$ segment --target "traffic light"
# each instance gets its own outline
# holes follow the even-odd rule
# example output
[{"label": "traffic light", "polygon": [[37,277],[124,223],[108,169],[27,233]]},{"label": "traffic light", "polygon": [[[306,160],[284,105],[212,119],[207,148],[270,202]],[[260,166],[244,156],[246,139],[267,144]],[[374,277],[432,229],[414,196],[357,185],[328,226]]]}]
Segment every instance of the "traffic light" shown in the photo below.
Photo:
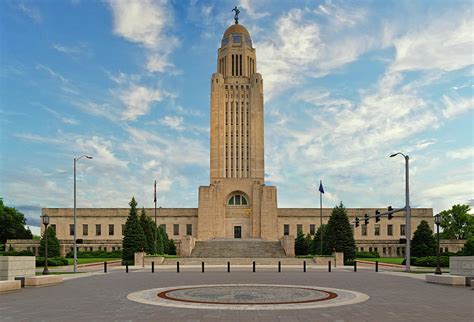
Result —
[{"label": "traffic light", "polygon": [[369,221],[369,215],[367,214],[366,213],[364,217],[365,225],[368,225]]},{"label": "traffic light", "polygon": [[388,218],[390,221],[393,217],[393,210],[392,206],[388,206]]},{"label": "traffic light", "polygon": [[356,228],[359,227],[359,218],[357,217],[355,217],[355,226]]},{"label": "traffic light", "polygon": [[376,222],[379,222],[380,220],[381,214],[379,210],[376,210],[375,213],[375,218]]}]

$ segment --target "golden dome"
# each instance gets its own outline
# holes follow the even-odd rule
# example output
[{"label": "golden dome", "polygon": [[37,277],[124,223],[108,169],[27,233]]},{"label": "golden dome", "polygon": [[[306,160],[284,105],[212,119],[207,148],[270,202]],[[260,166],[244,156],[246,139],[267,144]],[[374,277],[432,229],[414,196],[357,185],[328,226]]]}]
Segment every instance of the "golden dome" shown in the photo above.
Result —
[{"label": "golden dome", "polygon": [[248,31],[243,25],[238,24],[234,24],[227,28],[227,29],[224,33],[223,39],[230,35],[234,33],[238,33],[243,34],[249,37],[250,37],[250,35]]}]

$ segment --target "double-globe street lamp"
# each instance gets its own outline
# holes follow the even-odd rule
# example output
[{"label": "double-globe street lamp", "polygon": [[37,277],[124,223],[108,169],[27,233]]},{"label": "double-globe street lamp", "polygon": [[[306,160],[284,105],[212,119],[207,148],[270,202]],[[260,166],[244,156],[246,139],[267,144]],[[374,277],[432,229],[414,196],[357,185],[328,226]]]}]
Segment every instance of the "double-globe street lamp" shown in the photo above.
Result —
[{"label": "double-globe street lamp", "polygon": [[439,244],[440,240],[439,231],[439,227],[441,223],[441,214],[437,214],[436,216],[435,214],[435,223],[437,227],[437,264],[435,272],[435,274],[439,275],[443,275],[442,274],[440,267],[440,246]]},{"label": "double-globe street lamp", "polygon": [[73,224],[74,230],[74,242],[73,246],[74,258],[74,273],[77,273],[77,235],[76,214],[76,162],[82,158],[92,159],[92,157],[87,155],[83,155],[79,157],[74,157],[74,226]]},{"label": "double-globe street lamp", "polygon": [[45,213],[42,217],[42,221],[45,227],[44,233],[45,247],[45,260],[44,269],[42,274],[44,275],[48,275],[49,274],[48,265],[48,231],[47,231],[49,223],[49,216],[46,214]]},{"label": "double-globe street lamp", "polygon": [[406,229],[405,233],[406,237],[406,245],[405,250],[406,260],[405,258],[406,263],[405,267],[407,272],[410,272],[410,260],[411,256],[410,255],[411,233],[411,226],[410,228],[411,220],[411,211],[409,199],[409,156],[399,152],[394,154],[390,155],[390,157],[394,157],[398,155],[402,155],[405,160],[405,187],[406,203],[405,207],[406,215]]}]

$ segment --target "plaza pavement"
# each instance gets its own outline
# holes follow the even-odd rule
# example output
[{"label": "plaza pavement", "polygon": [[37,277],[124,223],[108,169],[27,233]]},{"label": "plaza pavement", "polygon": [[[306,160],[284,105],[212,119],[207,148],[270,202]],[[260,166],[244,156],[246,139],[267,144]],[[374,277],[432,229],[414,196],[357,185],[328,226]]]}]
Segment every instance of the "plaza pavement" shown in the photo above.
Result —
[{"label": "plaza pavement", "polygon": [[[363,321],[473,321],[474,313],[474,293],[469,287],[454,287],[427,283],[421,278],[425,275],[383,271],[377,274],[373,270],[361,269],[357,272],[352,272],[349,268],[335,269],[330,273],[323,269],[310,269],[304,274],[300,268],[283,267],[280,274],[273,268],[257,267],[257,272],[253,273],[250,267],[234,267],[230,273],[226,273],[226,267],[206,268],[206,273],[201,273],[198,267],[182,267],[180,273],[176,273],[175,267],[157,267],[156,273],[151,273],[149,268],[131,267],[129,274],[125,273],[123,268],[112,268],[106,275],[98,271],[74,275],[65,275],[65,283],[58,285],[40,288],[29,288],[19,291],[0,295],[0,321],[226,321]],[[327,287],[358,291],[371,296],[368,301],[353,305],[305,310],[276,310],[254,311],[184,309],[141,304],[131,301],[126,298],[129,293],[147,289],[171,286],[222,284],[226,283],[273,284]]]}]

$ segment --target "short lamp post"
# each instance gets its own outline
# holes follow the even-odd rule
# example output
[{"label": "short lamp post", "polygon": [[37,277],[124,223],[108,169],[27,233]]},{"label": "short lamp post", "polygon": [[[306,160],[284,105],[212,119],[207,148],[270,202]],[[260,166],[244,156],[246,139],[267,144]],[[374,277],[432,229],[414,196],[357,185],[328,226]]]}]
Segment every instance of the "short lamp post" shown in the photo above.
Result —
[{"label": "short lamp post", "polygon": [[47,231],[49,223],[49,216],[46,214],[44,214],[42,218],[43,223],[45,227],[45,233],[44,231],[45,241],[45,260],[44,269],[42,274],[44,275],[48,275],[49,274],[48,265],[48,233]]},{"label": "short lamp post", "polygon": [[436,215],[435,216],[435,222],[437,229],[437,264],[435,272],[435,274],[440,275],[442,274],[440,267],[440,244],[439,228],[441,221],[441,216],[442,215],[438,214]]}]

